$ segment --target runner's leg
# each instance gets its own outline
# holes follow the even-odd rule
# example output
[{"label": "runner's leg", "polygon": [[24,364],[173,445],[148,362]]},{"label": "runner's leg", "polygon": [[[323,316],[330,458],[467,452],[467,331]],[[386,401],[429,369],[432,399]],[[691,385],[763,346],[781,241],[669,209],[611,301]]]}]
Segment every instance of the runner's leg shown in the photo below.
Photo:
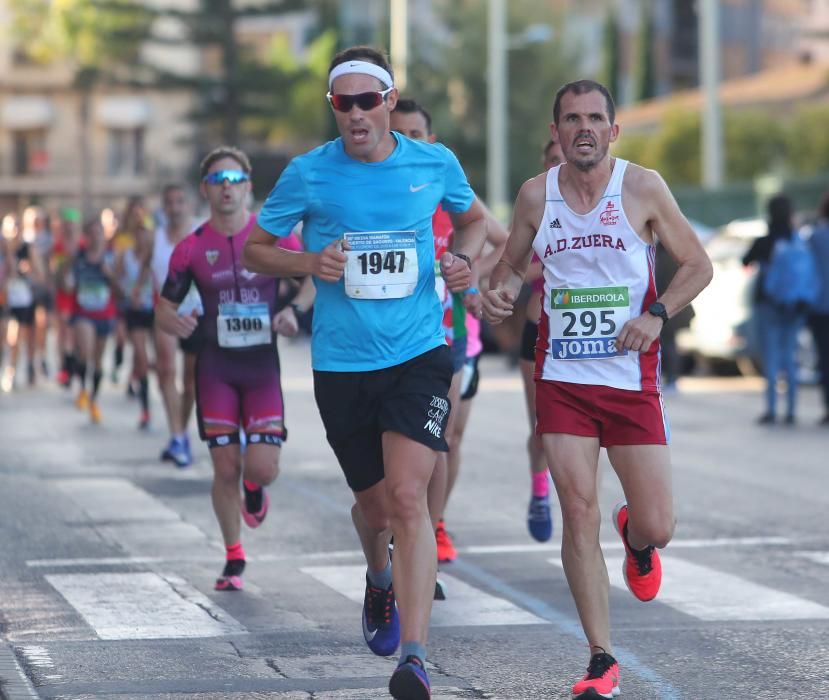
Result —
[{"label": "runner's leg", "polygon": [[599,438],[562,434],[543,434],[542,441],[545,455],[551,471],[562,512],[562,561],[565,573],[591,652],[598,647],[611,654],[609,620],[609,580],[599,541],[600,515],[597,493],[597,480],[599,449]]}]

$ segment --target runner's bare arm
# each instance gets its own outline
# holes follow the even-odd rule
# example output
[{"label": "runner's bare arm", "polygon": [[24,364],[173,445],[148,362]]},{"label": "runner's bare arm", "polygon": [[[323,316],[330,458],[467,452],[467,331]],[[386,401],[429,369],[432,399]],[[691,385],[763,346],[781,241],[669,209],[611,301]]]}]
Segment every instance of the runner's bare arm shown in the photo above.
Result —
[{"label": "runner's bare arm", "polygon": [[[476,197],[467,211],[459,214],[449,213],[454,227],[453,240],[453,252],[468,257],[470,261],[475,260],[480,254],[486,240],[487,233],[486,219],[484,207]],[[471,279],[471,266],[464,260],[455,256],[451,253],[445,253],[442,257],[440,262],[442,274],[448,288],[452,291],[462,291],[469,287]]]},{"label": "runner's bare arm", "polygon": [[193,333],[197,325],[197,319],[192,316],[182,316],[177,313],[178,305],[163,297],[160,297],[155,307],[155,323],[162,331],[180,338],[187,338]]},{"label": "runner's bare arm", "polygon": [[515,203],[509,237],[503,254],[490,275],[489,289],[483,296],[484,317],[492,324],[497,324],[512,314],[514,303],[518,296],[532,254],[532,244],[544,211],[546,173],[526,181],[522,186]]},{"label": "runner's bare arm", "polygon": [[[636,204],[646,208],[648,215],[646,224],[678,265],[677,271],[668,288],[657,298],[665,307],[670,318],[690,303],[709,283],[713,275],[713,269],[708,256],[664,181],[656,171],[641,170],[634,182],[633,200]],[[620,332],[617,344],[633,351],[646,351],[662,330],[663,320],[645,311],[642,315],[629,321]]]},{"label": "runner's bare arm", "polygon": [[492,249],[483,251],[476,262],[477,272],[480,278],[487,279],[503,254],[509,234],[507,230],[495,217],[487,207],[483,204],[486,218],[487,233],[486,244]]},{"label": "runner's bare arm", "polygon": [[313,278],[307,275],[303,280],[297,294],[293,299],[291,304],[295,309],[301,313],[308,311],[313,304],[316,296],[316,288],[313,282]]},{"label": "runner's bare arm", "polygon": [[318,253],[289,251],[277,246],[276,237],[255,224],[243,248],[242,264],[251,271],[267,275],[283,277],[296,277],[313,275],[327,282],[336,282],[342,275],[345,267],[346,255],[339,249],[342,245],[348,250],[348,244],[341,241],[335,241]]}]

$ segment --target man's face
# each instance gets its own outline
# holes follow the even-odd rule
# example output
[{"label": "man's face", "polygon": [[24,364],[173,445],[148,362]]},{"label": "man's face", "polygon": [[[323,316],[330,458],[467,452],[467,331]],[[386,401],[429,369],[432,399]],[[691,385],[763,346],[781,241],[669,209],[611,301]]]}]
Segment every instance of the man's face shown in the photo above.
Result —
[{"label": "man's face", "polygon": [[585,172],[594,168],[606,158],[610,143],[614,142],[618,136],[619,130],[618,125],[610,125],[605,98],[599,91],[593,91],[580,95],[568,91],[561,99],[559,123],[551,125],[551,132],[554,139],[559,142],[566,162]]},{"label": "man's face", "polygon": [[[355,104],[349,112],[342,112],[332,109],[339,132],[343,140],[346,152],[355,159],[369,162],[378,157],[378,150],[383,139],[389,131],[390,114],[397,102],[397,90],[392,90],[378,107],[365,111]],[[337,78],[330,89],[332,94],[356,95],[362,93],[383,91],[382,84],[376,78],[363,74],[346,74]]]},{"label": "man's face", "polygon": [[[203,181],[200,186],[200,191],[210,205],[211,213],[229,216],[236,214],[246,206],[251,187],[250,180],[234,184],[232,184],[226,180],[220,184],[209,184]],[[207,171],[207,175],[223,170],[232,170],[243,171],[241,164],[231,157],[224,157],[214,162]]]},{"label": "man's face", "polygon": [[168,221],[172,225],[176,226],[184,221],[187,214],[187,209],[188,205],[187,198],[183,190],[179,189],[171,189],[164,196],[163,208]]},{"label": "man's face", "polygon": [[546,150],[544,153],[543,162],[543,167],[545,171],[564,162],[564,155],[562,151],[560,143],[557,141],[552,141],[551,145]]},{"label": "man's face", "polygon": [[391,130],[396,131],[412,139],[432,143],[435,141],[435,135],[429,133],[426,118],[419,112],[404,113],[396,111],[391,113],[390,120],[390,126]]}]

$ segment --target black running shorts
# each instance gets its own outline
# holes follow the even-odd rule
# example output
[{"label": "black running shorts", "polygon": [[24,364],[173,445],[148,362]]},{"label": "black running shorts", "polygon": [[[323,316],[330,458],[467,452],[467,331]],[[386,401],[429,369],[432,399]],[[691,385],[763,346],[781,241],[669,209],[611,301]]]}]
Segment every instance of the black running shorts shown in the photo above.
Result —
[{"label": "black running shorts", "polygon": [[399,365],[370,372],[336,372],[314,371],[314,392],[328,441],[334,451],[351,489],[356,492],[366,490],[384,478],[382,434],[387,431],[397,432],[436,451],[449,451],[444,434],[449,409],[448,394],[452,376],[452,367],[449,347],[442,345]]},{"label": "black running shorts", "polygon": [[127,309],[124,314],[127,330],[140,329],[152,330],[154,322],[154,314],[153,310]]}]

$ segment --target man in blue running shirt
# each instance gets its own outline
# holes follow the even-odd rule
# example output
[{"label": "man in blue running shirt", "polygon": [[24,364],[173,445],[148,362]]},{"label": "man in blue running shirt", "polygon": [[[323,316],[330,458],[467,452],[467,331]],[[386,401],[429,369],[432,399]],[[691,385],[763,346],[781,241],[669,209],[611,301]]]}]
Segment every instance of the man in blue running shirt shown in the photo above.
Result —
[{"label": "man in blue running shirt", "polygon": [[[487,235],[484,215],[455,156],[442,145],[417,142],[390,131],[390,115],[398,99],[391,68],[382,53],[368,47],[353,47],[340,52],[330,63],[328,99],[341,137],[292,160],[272,190],[245,247],[243,261],[254,272],[279,276],[313,275],[316,288],[312,343],[315,395],[327,435],[356,501],[351,513],[368,565],[363,621],[364,638],[375,654],[392,656],[402,638],[401,660],[388,685],[391,695],[399,700],[428,700],[430,694],[425,651],[436,573],[436,546],[427,508],[426,491],[438,451],[447,451],[445,433],[452,362],[441,325],[442,307],[435,291],[432,216],[439,203],[452,216],[455,232],[454,253],[446,252],[440,262],[443,278],[451,291],[466,290],[471,280],[470,260],[478,257]],[[276,248],[274,237],[287,235],[302,220],[305,253],[292,253]],[[387,547],[393,533],[395,544],[393,575]]]}]

